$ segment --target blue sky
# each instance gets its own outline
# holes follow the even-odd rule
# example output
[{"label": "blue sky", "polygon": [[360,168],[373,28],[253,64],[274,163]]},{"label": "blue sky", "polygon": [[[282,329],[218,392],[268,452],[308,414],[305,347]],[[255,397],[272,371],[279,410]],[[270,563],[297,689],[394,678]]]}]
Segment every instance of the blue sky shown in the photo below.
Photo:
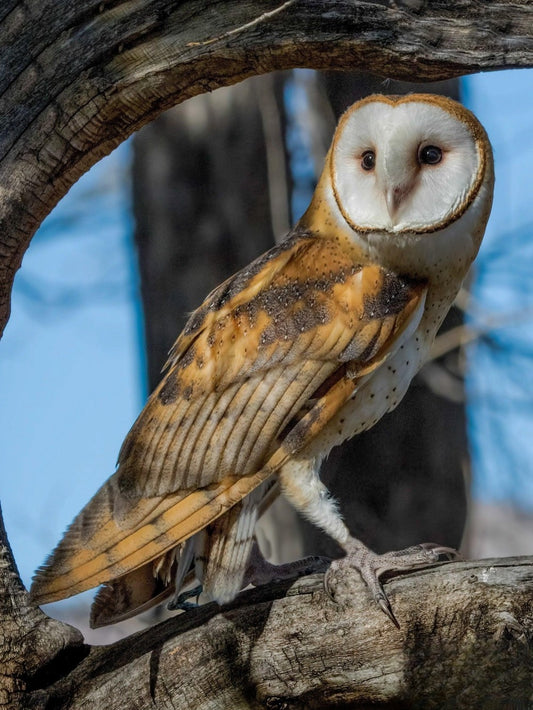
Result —
[{"label": "blue sky", "polygon": [[487,501],[508,501],[525,510],[533,511],[533,198],[533,180],[531,166],[533,158],[533,70],[520,70],[477,75],[463,79],[463,99],[482,121],[492,142],[495,159],[496,181],[493,210],[476,264],[473,302],[474,322],[483,324],[492,319],[510,324],[496,329],[469,349],[468,391],[470,440],[474,465],[473,495]]},{"label": "blue sky", "polygon": [[[130,148],[126,143],[81,179],[46,220],[27,253],[14,287],[12,316],[0,345],[0,446],[2,465],[0,495],[6,526],[24,582],[29,585],[33,571],[49,553],[72,518],[113,471],[120,444],[141,407],[145,396],[142,327],[132,243],[128,171]],[[495,149],[497,182],[494,210],[478,263],[474,295],[480,319],[493,312],[514,313],[518,324],[499,330],[469,349],[470,369],[468,387],[472,402],[469,415],[474,462],[474,494],[489,500],[509,500],[533,510],[532,442],[533,424],[533,319],[523,311],[533,310],[533,289],[525,290],[533,272],[533,209],[531,172],[533,109],[533,71],[516,71],[472,76],[464,80],[464,99],[485,124]]]},{"label": "blue sky", "polygon": [[0,346],[0,450],[2,454],[1,501],[6,527],[23,580],[28,585],[36,565],[40,565],[74,515],[113,471],[120,444],[142,405],[144,380],[136,274],[133,255],[128,173],[130,150],[127,143],[95,167],[79,181],[45,221],[26,254],[14,288],[11,318]]}]

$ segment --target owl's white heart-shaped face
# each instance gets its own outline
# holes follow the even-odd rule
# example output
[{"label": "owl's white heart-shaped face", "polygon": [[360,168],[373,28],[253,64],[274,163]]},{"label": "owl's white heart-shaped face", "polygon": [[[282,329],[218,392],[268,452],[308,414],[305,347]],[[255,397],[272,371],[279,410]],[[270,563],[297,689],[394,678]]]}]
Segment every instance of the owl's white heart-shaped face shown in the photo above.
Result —
[{"label": "owl's white heart-shaped face", "polygon": [[475,197],[482,181],[485,157],[483,147],[486,142],[482,129],[471,114],[452,102],[413,95],[399,99],[375,97],[357,104],[345,114],[339,126],[332,148],[330,165],[333,190],[337,204],[345,220],[356,231],[384,231],[396,234],[410,232],[431,232],[442,228],[460,217]]}]

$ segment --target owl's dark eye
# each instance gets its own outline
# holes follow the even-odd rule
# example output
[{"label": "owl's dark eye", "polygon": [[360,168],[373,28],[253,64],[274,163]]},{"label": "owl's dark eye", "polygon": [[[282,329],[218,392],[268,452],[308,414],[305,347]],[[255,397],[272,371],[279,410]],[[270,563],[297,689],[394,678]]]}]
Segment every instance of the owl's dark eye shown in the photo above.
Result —
[{"label": "owl's dark eye", "polygon": [[422,164],[434,165],[440,163],[442,159],[442,151],[439,147],[431,145],[427,145],[420,149],[419,154],[419,162]]},{"label": "owl's dark eye", "polygon": [[373,169],[375,166],[375,153],[371,150],[367,150],[362,154],[361,163],[361,167],[366,171],[374,170]]}]

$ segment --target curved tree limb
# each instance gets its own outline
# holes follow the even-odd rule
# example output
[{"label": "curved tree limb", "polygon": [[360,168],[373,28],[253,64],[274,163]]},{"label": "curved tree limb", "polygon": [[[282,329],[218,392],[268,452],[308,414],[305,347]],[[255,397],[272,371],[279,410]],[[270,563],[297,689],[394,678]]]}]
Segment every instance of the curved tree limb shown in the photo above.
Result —
[{"label": "curved tree limb", "polygon": [[81,633],[72,627],[48,617],[39,609],[29,604],[28,595],[21,582],[7,537],[0,509],[0,708],[26,708],[26,690],[35,678],[51,669],[54,664],[63,667],[64,651],[67,650],[73,661],[78,660],[83,640]]},{"label": "curved tree limb", "polygon": [[193,0],[177,3],[172,0],[4,0],[0,13],[0,222],[0,334],[9,316],[9,299],[13,279],[30,239],[41,221],[79,176],[106,153],[163,110],[194,95],[268,71],[299,66],[327,69],[358,69],[396,78],[441,79],[482,70],[533,65],[533,7],[528,0],[489,0],[475,5],[475,22],[471,2],[404,0],[389,3],[365,0],[225,0]]},{"label": "curved tree limb", "polygon": [[33,696],[48,707],[72,709],[104,706],[110,710],[152,707],[230,710],[237,708],[302,708],[353,707],[379,702],[380,707],[477,708],[524,706],[533,700],[533,557],[448,564],[387,582],[388,593],[401,625],[399,632],[379,611],[357,573],[353,572],[353,607],[343,610],[325,595],[321,574],[303,578],[289,587],[271,585],[243,593],[235,603],[221,610],[213,604],[175,618],[111,646],[94,648],[67,677]]}]

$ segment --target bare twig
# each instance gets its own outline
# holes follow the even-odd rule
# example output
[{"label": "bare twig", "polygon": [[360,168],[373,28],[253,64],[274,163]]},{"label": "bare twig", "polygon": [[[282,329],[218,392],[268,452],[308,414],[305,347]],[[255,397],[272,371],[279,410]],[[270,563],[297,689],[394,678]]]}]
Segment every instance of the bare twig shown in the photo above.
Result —
[{"label": "bare twig", "polygon": [[435,360],[452,351],[460,347],[464,347],[469,344],[499,329],[510,326],[515,325],[533,318],[533,310],[529,309],[524,309],[517,312],[491,316],[484,319],[481,323],[475,324],[464,324],[451,329],[443,333],[436,338],[431,351],[430,360]]}]

